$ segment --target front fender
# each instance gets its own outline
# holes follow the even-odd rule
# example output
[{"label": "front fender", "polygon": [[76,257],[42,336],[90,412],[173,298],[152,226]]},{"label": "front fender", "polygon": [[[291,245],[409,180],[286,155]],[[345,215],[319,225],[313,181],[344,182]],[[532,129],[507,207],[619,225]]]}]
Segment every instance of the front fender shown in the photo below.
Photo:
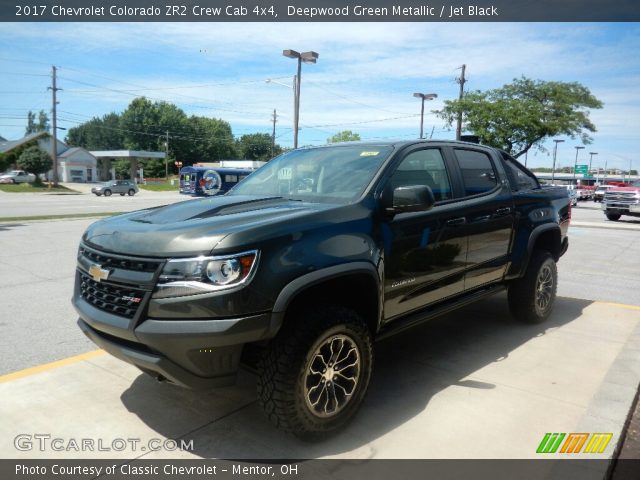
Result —
[{"label": "front fender", "polygon": [[353,274],[366,274],[372,277],[379,292],[381,283],[376,267],[372,263],[360,261],[342,264],[324,268],[308,273],[297,278],[289,283],[282,289],[275,302],[273,308],[270,326],[270,334],[275,335],[282,325],[284,320],[285,314],[289,306],[296,296],[311,287],[327,281]]}]

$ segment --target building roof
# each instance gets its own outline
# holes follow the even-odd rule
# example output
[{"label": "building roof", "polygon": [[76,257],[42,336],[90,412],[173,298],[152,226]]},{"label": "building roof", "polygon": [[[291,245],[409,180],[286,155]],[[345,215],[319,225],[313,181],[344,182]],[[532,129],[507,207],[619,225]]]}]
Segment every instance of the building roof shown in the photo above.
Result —
[{"label": "building roof", "polygon": [[16,140],[11,140],[1,139],[4,141],[0,141],[0,153],[5,153],[10,151],[24,144],[28,143],[41,137],[50,135],[47,132],[43,131],[30,134],[20,139]]},{"label": "building roof", "polygon": [[97,158],[157,158],[164,159],[166,155],[165,152],[139,151],[125,150],[111,150],[107,151],[90,151],[91,154]]},{"label": "building roof", "polygon": [[58,158],[62,159],[69,158],[79,152],[85,152],[89,153],[88,151],[81,147],[72,147],[65,151],[59,154],[58,153]]}]

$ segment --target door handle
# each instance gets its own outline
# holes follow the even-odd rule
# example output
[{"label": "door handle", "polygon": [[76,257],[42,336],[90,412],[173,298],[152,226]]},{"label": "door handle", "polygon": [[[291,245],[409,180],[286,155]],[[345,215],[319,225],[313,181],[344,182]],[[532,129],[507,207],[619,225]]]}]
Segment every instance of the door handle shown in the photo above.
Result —
[{"label": "door handle", "polygon": [[461,225],[467,222],[465,217],[459,217],[457,218],[451,219],[446,221],[446,225],[451,226]]},{"label": "door handle", "polygon": [[503,207],[505,208],[500,208],[495,211],[496,214],[500,216],[503,216],[508,214],[511,212],[511,208],[509,207]]}]

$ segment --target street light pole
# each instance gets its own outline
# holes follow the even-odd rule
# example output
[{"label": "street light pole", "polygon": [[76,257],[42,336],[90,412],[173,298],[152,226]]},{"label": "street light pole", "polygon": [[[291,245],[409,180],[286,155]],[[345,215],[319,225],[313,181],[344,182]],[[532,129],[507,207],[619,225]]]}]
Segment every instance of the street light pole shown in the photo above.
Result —
[{"label": "street light pole", "polygon": [[576,170],[577,166],[578,154],[579,150],[586,148],[582,146],[576,146],[574,147],[576,150],[576,155],[574,164],[573,175],[573,181],[574,185],[576,181]]},{"label": "street light pole", "polygon": [[297,73],[296,80],[294,83],[294,131],[294,149],[298,147],[298,137],[299,123],[300,103],[301,79],[301,65],[303,62],[308,64],[311,63],[316,64],[319,54],[313,51],[311,51],[300,53],[294,50],[288,49],[283,50],[283,56],[290,58],[297,59]]},{"label": "street light pole", "polygon": [[556,160],[558,144],[564,142],[564,140],[553,139],[554,143],[555,142],[553,159],[552,176],[552,184],[554,183],[555,175],[556,164]]},{"label": "street light pole", "polygon": [[421,98],[421,109],[420,132],[420,139],[423,139],[423,132],[424,112],[424,108],[425,100],[432,100],[435,98],[437,98],[437,94],[433,93],[426,94],[420,93],[414,93],[413,96],[417,98]]},{"label": "street light pole", "polygon": [[599,154],[596,152],[589,152],[590,156],[589,167],[588,174],[589,176],[591,171],[592,165],[593,156]]}]

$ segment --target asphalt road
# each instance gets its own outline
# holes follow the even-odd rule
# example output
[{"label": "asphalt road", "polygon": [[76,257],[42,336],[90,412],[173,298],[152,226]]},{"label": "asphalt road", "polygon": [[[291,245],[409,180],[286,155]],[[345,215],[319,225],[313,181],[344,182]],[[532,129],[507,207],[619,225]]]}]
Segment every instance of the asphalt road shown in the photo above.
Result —
[{"label": "asphalt road", "polygon": [[142,190],[137,194],[131,197],[127,196],[113,195],[109,197],[98,197],[90,193],[72,194],[12,193],[0,192],[0,217],[16,217],[50,215],[63,215],[108,212],[123,212],[153,207],[192,199],[177,192],[155,192]]},{"label": "asphalt road", "polygon": [[[76,314],[70,303],[72,293],[77,245],[83,231],[94,220],[84,219],[0,224],[0,375],[96,349],[81,333],[75,324]],[[570,227],[570,249],[559,263],[559,296],[640,305],[640,229],[627,231],[602,228]],[[574,210],[573,218],[577,223],[583,220],[596,221],[599,216],[603,226],[612,223],[602,219],[603,215],[596,210],[581,207]],[[119,197],[105,200],[121,201]],[[137,197],[123,199],[137,201]]]}]

